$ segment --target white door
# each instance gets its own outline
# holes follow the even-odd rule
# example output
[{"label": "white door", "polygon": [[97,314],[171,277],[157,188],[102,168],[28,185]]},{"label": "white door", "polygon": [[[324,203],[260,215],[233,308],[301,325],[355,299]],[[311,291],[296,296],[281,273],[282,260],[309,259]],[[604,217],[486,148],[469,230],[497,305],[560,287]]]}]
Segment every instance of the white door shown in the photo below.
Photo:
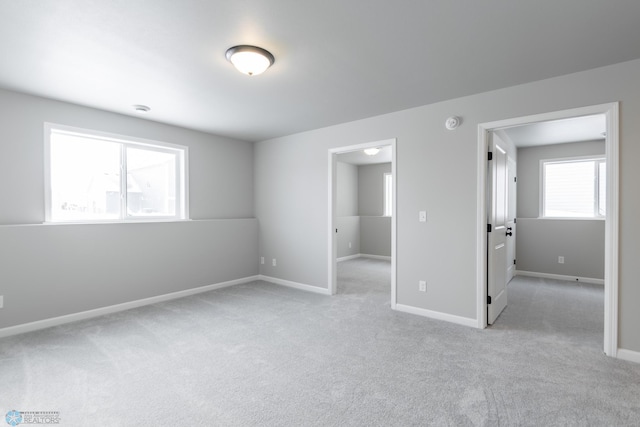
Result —
[{"label": "white door", "polygon": [[511,281],[515,275],[516,267],[516,246],[515,242],[516,232],[516,200],[517,188],[516,165],[516,161],[512,158],[508,156],[507,163],[508,184],[507,203],[508,207],[507,220],[507,236],[506,240],[507,252],[507,284]]},{"label": "white door", "polygon": [[498,136],[492,133],[490,145],[491,159],[488,166],[489,176],[488,183],[490,187],[487,192],[489,198],[488,203],[489,207],[488,230],[488,273],[487,284],[488,324],[492,324],[506,306],[507,302],[507,238],[508,198],[508,171],[506,146]]}]

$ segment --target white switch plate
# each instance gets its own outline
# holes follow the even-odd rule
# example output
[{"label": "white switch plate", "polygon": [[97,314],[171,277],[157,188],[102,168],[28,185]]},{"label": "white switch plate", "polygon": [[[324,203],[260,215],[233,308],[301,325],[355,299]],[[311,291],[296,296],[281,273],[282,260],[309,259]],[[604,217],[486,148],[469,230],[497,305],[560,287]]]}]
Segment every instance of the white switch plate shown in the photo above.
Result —
[{"label": "white switch plate", "polygon": [[352,248],[352,242],[349,242],[349,248]]},{"label": "white switch plate", "polygon": [[427,220],[427,212],[425,211],[419,211],[419,222],[426,222]]},{"label": "white switch plate", "polygon": [[419,281],[419,291],[424,292],[426,292],[426,281]]},{"label": "white switch plate", "polygon": [[0,308],[3,308],[4,302],[4,298],[1,294],[0,296]]},{"label": "white switch plate", "polygon": [[565,260],[564,261],[564,256],[559,256],[558,259],[558,263],[560,264],[564,264]]},{"label": "white switch plate", "polygon": [[272,266],[276,267],[275,266],[277,265],[276,260],[274,257],[272,260]]}]

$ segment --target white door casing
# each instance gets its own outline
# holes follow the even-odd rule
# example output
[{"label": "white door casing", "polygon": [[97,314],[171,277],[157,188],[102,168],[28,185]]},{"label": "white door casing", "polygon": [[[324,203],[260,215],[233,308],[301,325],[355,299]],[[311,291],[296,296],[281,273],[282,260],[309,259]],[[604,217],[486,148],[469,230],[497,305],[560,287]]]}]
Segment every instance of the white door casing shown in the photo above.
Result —
[{"label": "white door casing", "polygon": [[486,301],[488,267],[487,258],[488,236],[486,231],[489,208],[487,204],[490,177],[486,166],[487,152],[490,146],[490,136],[494,131],[510,127],[547,121],[598,114],[605,114],[607,126],[606,128],[605,147],[607,163],[607,191],[605,229],[604,320],[604,354],[613,357],[618,357],[618,328],[619,314],[618,310],[619,290],[619,176],[619,102],[594,105],[488,122],[478,124],[477,169],[477,203],[478,209],[476,218],[477,230],[476,262],[477,274],[476,288],[477,328],[487,327],[488,309]]},{"label": "white door casing", "polygon": [[488,207],[489,221],[487,242],[488,242],[488,266],[487,294],[488,314],[487,323],[492,325],[507,304],[507,271],[508,267],[507,260],[508,253],[507,246],[507,224],[509,211],[508,194],[509,186],[508,177],[507,154],[506,147],[501,146],[501,141],[496,135],[492,134],[490,145],[491,158],[488,163],[489,178],[488,183],[490,187],[487,192],[488,196]]},{"label": "white door casing", "polygon": [[337,216],[336,208],[337,204],[337,176],[336,155],[369,148],[379,148],[385,146],[391,146],[392,154],[392,170],[391,174],[392,178],[392,204],[391,233],[391,309],[396,309],[397,290],[396,286],[397,270],[397,245],[396,241],[397,237],[397,190],[396,167],[396,138],[391,139],[334,148],[328,150],[328,233],[328,289],[331,296],[337,293]]}]

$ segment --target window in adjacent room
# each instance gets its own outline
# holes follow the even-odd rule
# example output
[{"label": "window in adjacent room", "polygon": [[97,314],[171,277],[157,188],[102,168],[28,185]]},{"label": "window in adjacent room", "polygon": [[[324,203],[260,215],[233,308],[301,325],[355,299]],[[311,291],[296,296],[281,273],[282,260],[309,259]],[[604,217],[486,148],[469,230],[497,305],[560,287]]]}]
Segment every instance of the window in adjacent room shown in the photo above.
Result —
[{"label": "window in adjacent room", "polygon": [[45,164],[46,222],[89,222],[112,221],[178,220],[188,218],[186,199],[187,190],[186,179],[187,148],[182,146],[50,124],[45,125]]},{"label": "window in adjacent room", "polygon": [[384,173],[384,207],[383,212],[384,210],[383,216],[392,216],[392,209],[393,203],[392,205],[393,196],[392,173]]},{"label": "window in adjacent room", "polygon": [[606,162],[604,158],[585,158],[580,159],[546,160],[541,162],[542,193],[541,202],[541,216],[552,218],[604,218],[606,214]]}]

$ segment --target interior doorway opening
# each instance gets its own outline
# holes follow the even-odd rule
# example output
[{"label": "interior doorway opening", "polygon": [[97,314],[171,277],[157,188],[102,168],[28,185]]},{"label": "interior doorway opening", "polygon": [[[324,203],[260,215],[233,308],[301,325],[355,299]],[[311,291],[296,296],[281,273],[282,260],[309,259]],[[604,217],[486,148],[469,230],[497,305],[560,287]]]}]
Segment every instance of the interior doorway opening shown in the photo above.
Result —
[{"label": "interior doorway opening", "polygon": [[[330,149],[328,153],[329,199],[328,226],[328,272],[329,282],[328,287],[332,295],[337,293],[337,264],[339,259],[346,260],[362,256],[363,248],[365,257],[376,259],[391,260],[391,309],[395,308],[396,300],[396,207],[396,139],[385,140]],[[362,213],[375,213],[373,215],[344,215],[338,216],[339,197],[343,197],[338,190],[338,169],[348,170],[348,164],[362,164],[379,178],[379,191],[369,204],[373,204],[372,212],[366,210]],[[362,240],[363,245],[375,248],[376,243],[369,240],[381,240],[385,242],[390,237],[390,253],[373,250],[360,247],[361,240],[354,230],[356,221],[358,230],[362,219],[366,229],[375,231],[372,235],[381,234],[377,239]],[[374,164],[386,165],[387,161],[379,162],[373,158],[380,154],[389,160],[390,167],[373,167]],[[358,208],[344,210],[348,213],[358,213]],[[374,154],[365,154],[364,149]],[[376,252],[369,255],[365,252]],[[377,186],[377,180],[373,185]]]},{"label": "interior doorway opening", "polygon": [[[491,238],[489,231],[492,198],[490,192],[492,176],[488,164],[488,152],[492,142],[492,136],[502,131],[541,123],[597,116],[602,117],[606,126],[604,133],[604,157],[606,161],[606,173],[602,173],[606,180],[606,216],[604,223],[604,340],[604,353],[615,358],[617,351],[618,301],[617,247],[618,233],[618,103],[613,103],[518,118],[481,124],[479,125],[478,164],[478,268],[477,297],[478,328],[487,327],[488,323],[490,289],[492,277],[490,261]],[[545,212],[541,210],[535,218],[545,218]],[[518,174],[522,173],[518,167]],[[563,261],[561,256],[558,261]]]}]

